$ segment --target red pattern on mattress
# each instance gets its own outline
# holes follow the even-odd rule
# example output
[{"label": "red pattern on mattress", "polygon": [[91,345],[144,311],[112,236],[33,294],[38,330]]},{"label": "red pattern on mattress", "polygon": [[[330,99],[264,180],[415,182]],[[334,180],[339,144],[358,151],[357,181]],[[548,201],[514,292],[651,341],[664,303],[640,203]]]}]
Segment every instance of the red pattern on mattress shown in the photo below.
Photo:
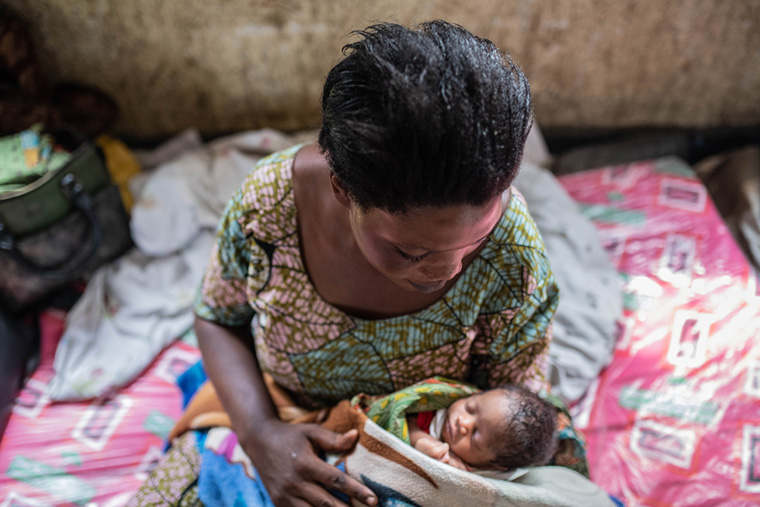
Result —
[{"label": "red pattern on mattress", "polygon": [[625,308],[618,345],[613,360],[576,411],[576,422],[587,435],[592,480],[630,505],[673,506],[760,505],[760,348],[756,347],[760,333],[760,294],[757,280],[701,183],[688,167],[676,159],[669,158],[563,176],[560,181],[593,221],[623,280]]}]

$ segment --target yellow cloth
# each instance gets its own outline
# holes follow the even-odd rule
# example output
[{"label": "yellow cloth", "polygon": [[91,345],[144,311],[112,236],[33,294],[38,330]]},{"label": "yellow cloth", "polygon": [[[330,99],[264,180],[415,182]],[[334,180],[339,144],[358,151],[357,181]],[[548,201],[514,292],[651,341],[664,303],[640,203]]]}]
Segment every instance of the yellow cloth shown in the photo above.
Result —
[{"label": "yellow cloth", "polygon": [[127,146],[121,141],[106,134],[97,138],[97,144],[102,149],[105,156],[107,168],[115,184],[118,186],[123,204],[127,212],[130,212],[133,204],[133,198],[128,187],[128,183],[130,179],[140,172],[141,168],[137,160]]}]

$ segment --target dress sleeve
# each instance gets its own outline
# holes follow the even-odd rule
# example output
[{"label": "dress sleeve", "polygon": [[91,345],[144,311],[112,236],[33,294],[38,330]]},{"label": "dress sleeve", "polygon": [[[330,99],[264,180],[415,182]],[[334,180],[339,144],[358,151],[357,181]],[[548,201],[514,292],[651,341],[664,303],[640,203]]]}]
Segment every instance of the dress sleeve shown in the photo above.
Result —
[{"label": "dress sleeve", "polygon": [[480,255],[484,263],[488,290],[479,306],[479,313],[471,330],[474,341],[472,345],[469,376],[470,381],[482,389],[487,389],[510,383],[520,384],[537,393],[548,386],[545,376],[548,365],[548,350],[552,335],[551,324],[559,299],[559,293],[541,236],[522,196],[516,189],[512,189],[511,198],[502,223],[491,235],[492,246]]},{"label": "dress sleeve", "polygon": [[473,365],[473,375],[478,385],[483,384],[491,388],[510,383],[522,384],[532,391],[538,392],[549,387],[545,375],[548,365],[548,350],[552,335],[552,320],[558,304],[559,292],[548,264],[542,276],[531,279],[528,285],[535,284],[519,308],[504,310],[493,314],[481,315],[478,320],[477,331],[487,348],[480,357],[488,364]]},{"label": "dress sleeve", "polygon": [[240,188],[233,196],[226,208],[217,230],[216,242],[211,253],[204,276],[196,295],[195,310],[196,315],[204,319],[226,326],[246,326],[253,318],[254,312],[248,301],[248,281],[250,266],[257,247],[255,242],[246,237],[241,223],[247,214],[242,204],[244,188]]}]

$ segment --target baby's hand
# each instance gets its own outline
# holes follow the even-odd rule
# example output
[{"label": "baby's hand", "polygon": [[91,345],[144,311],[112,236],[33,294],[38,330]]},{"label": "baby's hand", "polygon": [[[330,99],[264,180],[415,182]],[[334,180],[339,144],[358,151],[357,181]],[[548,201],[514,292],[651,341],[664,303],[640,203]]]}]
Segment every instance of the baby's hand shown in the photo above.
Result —
[{"label": "baby's hand", "polygon": [[[445,456],[441,460],[441,461],[454,467],[466,471],[471,471],[472,469],[455,454],[451,452],[447,452]],[[448,444],[443,444],[446,445],[448,448]]]},{"label": "baby's hand", "polygon": [[421,438],[415,443],[415,448],[430,457],[442,461],[449,455],[449,445],[432,438]]}]

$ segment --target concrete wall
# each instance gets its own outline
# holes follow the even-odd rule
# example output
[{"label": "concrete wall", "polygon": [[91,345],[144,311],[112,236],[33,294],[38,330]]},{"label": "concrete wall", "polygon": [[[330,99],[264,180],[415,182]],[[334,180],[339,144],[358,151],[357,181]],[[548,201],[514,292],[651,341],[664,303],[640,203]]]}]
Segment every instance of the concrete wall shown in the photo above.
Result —
[{"label": "concrete wall", "polygon": [[319,122],[318,101],[324,75],[339,58],[342,45],[351,40],[346,33],[381,19],[407,24],[433,18],[446,18],[492,40],[522,65],[532,84],[538,121],[545,127],[734,126],[760,125],[760,0],[181,0],[0,0],[27,21],[37,42],[40,59],[54,81],[71,80],[94,84],[113,96],[122,108],[117,130],[125,134],[143,136],[165,135],[193,125],[208,134],[264,126],[285,129],[311,127]]}]

